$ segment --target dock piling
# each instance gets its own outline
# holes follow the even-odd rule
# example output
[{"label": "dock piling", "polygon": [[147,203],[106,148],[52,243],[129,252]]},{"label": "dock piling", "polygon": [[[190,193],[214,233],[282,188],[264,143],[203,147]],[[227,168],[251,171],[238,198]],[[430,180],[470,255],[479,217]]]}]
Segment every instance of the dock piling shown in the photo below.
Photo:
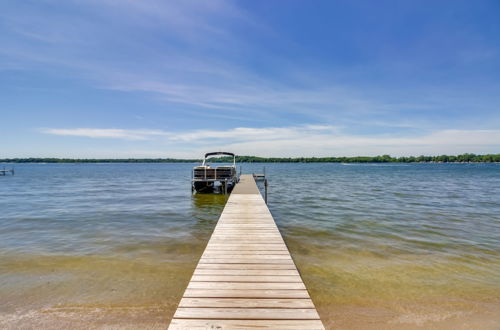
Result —
[{"label": "dock piling", "polygon": [[12,175],[14,175],[14,173],[15,173],[13,168],[11,169],[7,169],[6,170],[5,165],[1,171],[0,169],[0,174],[1,176],[5,176],[8,172],[9,173]]},{"label": "dock piling", "polygon": [[266,177],[264,180],[265,194],[265,199],[264,197],[266,205],[268,204],[268,182]]}]

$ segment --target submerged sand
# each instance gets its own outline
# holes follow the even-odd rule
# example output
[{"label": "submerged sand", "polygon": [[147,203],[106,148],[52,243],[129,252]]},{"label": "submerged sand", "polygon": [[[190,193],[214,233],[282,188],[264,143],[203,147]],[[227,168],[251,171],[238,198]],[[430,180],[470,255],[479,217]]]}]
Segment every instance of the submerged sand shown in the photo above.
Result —
[{"label": "submerged sand", "polygon": [[[2,285],[0,309],[0,329],[164,329],[168,325],[191,275],[203,247],[202,243],[178,245],[173,251],[167,243],[162,251],[169,251],[168,262],[143,256],[134,260],[95,256],[77,257],[47,257],[4,259],[0,260],[1,270],[9,269],[9,276],[4,271],[0,276]],[[315,248],[303,244],[295,245],[292,238],[288,243],[322,319],[328,329],[500,329],[500,297],[494,277],[491,282],[485,281],[485,273],[481,283],[472,283],[449,274],[443,277],[453,266],[437,271],[431,263],[425,267],[423,259],[414,257],[406,262],[366,255],[335,257],[318,250],[311,256],[310,252]]]},{"label": "submerged sand", "polygon": [[[417,308],[421,311],[410,310],[398,313],[382,307],[338,306],[317,306],[323,321],[327,329],[401,329],[405,330],[416,329],[474,329],[497,330],[500,324],[499,304],[493,304],[486,309],[480,311],[474,310],[461,310],[437,311],[431,308]],[[0,314],[0,329],[61,329],[65,328],[78,329],[165,329],[176,307],[174,303],[166,306],[135,307],[131,306],[116,306],[86,307],[82,306],[64,307],[59,307]]]}]

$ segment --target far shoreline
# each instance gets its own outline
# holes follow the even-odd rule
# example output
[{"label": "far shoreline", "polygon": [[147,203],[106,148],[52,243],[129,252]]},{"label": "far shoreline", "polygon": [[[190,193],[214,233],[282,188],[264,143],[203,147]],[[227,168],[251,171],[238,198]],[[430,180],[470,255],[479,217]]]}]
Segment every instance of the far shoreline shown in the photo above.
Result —
[{"label": "far shoreline", "polygon": [[[500,154],[492,154],[478,155],[470,153],[458,155],[422,156],[409,156],[393,157],[389,155],[375,156],[332,157],[268,157],[246,156],[237,156],[235,160],[239,163],[348,163],[361,164],[400,163],[448,163],[452,164],[485,163],[500,163]],[[202,161],[201,159],[152,158],[66,158],[25,157],[21,158],[6,158],[0,159],[0,164],[54,163],[198,163]],[[229,158],[225,157],[220,157],[216,158],[212,158],[210,162],[230,162]]]}]

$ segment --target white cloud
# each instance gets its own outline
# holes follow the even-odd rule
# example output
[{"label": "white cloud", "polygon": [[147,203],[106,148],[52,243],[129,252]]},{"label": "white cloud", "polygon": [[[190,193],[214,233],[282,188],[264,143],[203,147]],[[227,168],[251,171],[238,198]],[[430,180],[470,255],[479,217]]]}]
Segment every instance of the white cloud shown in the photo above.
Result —
[{"label": "white cloud", "polygon": [[[340,128],[332,126],[305,125],[303,126],[254,128],[248,127],[242,127],[224,130],[197,130],[173,133],[161,130],[92,129],[88,128],[62,129],[43,129],[42,133],[57,135],[96,138],[109,138],[127,140],[143,140],[145,145],[155,147],[168,146],[169,154],[196,157],[206,151],[215,150],[227,150],[246,155],[296,157],[301,156],[345,156],[389,154],[394,155],[451,154],[467,152],[483,153],[498,152],[500,145],[500,130],[442,130],[420,135],[405,136],[384,134],[380,135],[356,135],[343,133]],[[157,157],[166,157],[165,153],[160,153]]]},{"label": "white cloud", "polygon": [[323,135],[334,132],[336,128],[332,126],[317,126],[309,125],[307,126],[279,127],[253,128],[245,127],[240,127],[227,130],[198,130],[182,133],[172,136],[171,140],[177,140],[189,142],[200,142],[210,140],[242,141],[246,142],[255,141],[266,141],[287,140],[309,136],[313,136],[319,133]]},{"label": "white cloud", "polygon": [[146,140],[150,139],[154,137],[163,136],[167,136],[171,135],[167,132],[159,130],[138,130],[116,129],[77,128],[68,129],[53,128],[44,128],[39,131],[48,134],[66,136],[73,136],[95,138],[106,138],[130,140]]},{"label": "white cloud", "polygon": [[267,138],[261,135],[260,139],[214,144],[215,149],[229,149],[241,154],[265,156],[281,156],[288,157],[309,156],[345,156],[389,154],[398,156],[407,155],[420,155],[453,154],[469,152],[482,153],[498,153],[500,149],[500,130],[443,130],[421,135],[410,136],[382,135],[351,135],[333,131],[316,132],[295,130],[286,138]]}]

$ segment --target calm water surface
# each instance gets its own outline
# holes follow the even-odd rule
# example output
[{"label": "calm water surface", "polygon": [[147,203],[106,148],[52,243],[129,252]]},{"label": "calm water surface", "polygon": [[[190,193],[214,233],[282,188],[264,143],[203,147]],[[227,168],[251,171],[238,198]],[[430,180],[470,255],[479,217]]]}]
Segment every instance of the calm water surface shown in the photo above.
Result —
[{"label": "calm water surface", "polygon": [[[269,206],[327,327],[346,329],[393,328],[500,329],[500,168],[499,164],[265,164],[270,182]],[[190,195],[190,170],[194,164],[20,164],[15,166],[16,175],[0,177],[0,328],[95,328],[106,327],[129,328],[164,328],[171,316],[224,206],[225,197],[220,195]],[[243,173],[262,172],[262,164],[243,164]]]}]

